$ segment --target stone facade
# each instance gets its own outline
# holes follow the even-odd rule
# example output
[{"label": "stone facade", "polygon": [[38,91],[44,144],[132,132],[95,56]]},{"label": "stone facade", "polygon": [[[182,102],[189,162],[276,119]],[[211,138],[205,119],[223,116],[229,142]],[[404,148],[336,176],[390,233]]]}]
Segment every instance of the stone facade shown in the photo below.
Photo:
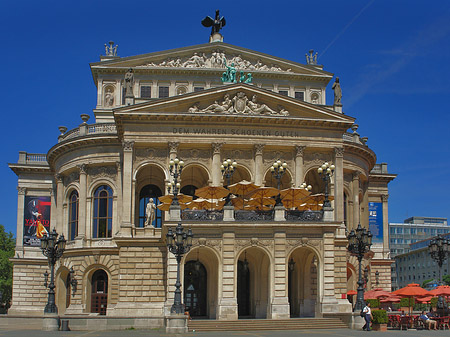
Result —
[{"label": "stone facade", "polygon": [[[50,199],[50,225],[68,239],[66,251],[56,267],[57,303],[60,314],[71,315],[99,314],[114,317],[169,318],[177,270],[176,259],[166,248],[166,232],[180,221],[194,232],[193,246],[181,261],[182,284],[192,282],[192,288],[182,288],[184,300],[194,306],[191,315],[220,320],[229,320],[241,317],[270,318],[308,317],[350,312],[351,306],[346,297],[347,290],[355,289],[357,262],[347,251],[347,233],[359,224],[368,227],[368,202],[383,200],[386,242],[363,263],[371,269],[368,289],[374,285],[375,272],[379,271],[383,288],[390,289],[390,261],[387,254],[387,184],[396,176],[377,170],[376,155],[356,131],[353,118],[325,104],[325,89],[332,76],[319,65],[304,65],[219,42],[132,57],[104,57],[101,62],[91,64],[98,97],[94,123],[88,124],[88,116],[83,115],[83,124],[73,129],[61,128],[57,143],[44,155],[21,154],[19,162],[9,166],[18,176],[18,235],[14,268],[14,284],[12,313],[40,315],[46,302],[46,290],[42,283],[47,264],[39,249],[24,241],[24,221],[30,205],[24,202],[39,196]],[[185,161],[180,188],[186,195],[194,188],[226,184],[219,168],[224,159],[231,158],[238,163],[231,183],[247,180],[259,185],[278,187],[270,171],[271,164],[279,159],[288,164],[280,183],[282,188],[299,187],[304,181],[312,186],[312,193],[322,193],[326,186],[316,170],[326,161],[334,163],[336,169],[331,181],[332,208],[314,213],[316,218],[290,218],[288,210],[278,206],[265,218],[258,218],[257,213],[240,213],[232,207],[226,210],[222,218],[190,218],[187,210],[159,211],[153,226],[144,226],[146,200],[166,194],[168,183],[172,181],[168,165],[177,156]],[[222,84],[219,79],[224,70],[212,56],[219,51],[234,59],[242,68],[253,72],[253,83]],[[133,96],[125,95],[123,77],[128,68],[134,69]],[[73,293],[68,277],[72,266],[79,286]],[[204,61],[196,64],[197,56],[204,54]],[[151,320],[154,325],[163,320]]]}]

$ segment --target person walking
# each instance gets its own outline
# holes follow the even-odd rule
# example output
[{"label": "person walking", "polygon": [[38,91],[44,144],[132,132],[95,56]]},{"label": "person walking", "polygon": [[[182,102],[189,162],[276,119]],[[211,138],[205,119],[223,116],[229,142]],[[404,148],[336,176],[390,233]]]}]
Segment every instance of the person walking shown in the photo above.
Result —
[{"label": "person walking", "polygon": [[371,331],[370,326],[372,318],[371,310],[370,305],[370,303],[367,303],[363,309],[364,317],[364,318],[366,322],[367,323],[363,326],[363,330]]}]

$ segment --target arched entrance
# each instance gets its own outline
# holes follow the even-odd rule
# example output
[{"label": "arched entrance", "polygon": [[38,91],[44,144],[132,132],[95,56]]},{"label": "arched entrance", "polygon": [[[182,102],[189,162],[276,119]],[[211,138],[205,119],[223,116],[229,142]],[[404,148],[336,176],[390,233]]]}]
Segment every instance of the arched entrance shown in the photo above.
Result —
[{"label": "arched entrance", "polygon": [[187,310],[193,318],[200,317],[206,318],[207,314],[207,272],[205,266],[199,261],[190,261],[185,264],[184,271],[184,303]]},{"label": "arched entrance", "polygon": [[91,313],[98,313],[101,315],[106,315],[107,304],[108,282],[108,277],[105,271],[100,269],[100,270],[95,271],[92,277],[91,305]]},{"label": "arched entrance", "polygon": [[319,270],[318,259],[315,253],[311,250],[307,248],[298,248],[293,252],[288,260],[288,296],[289,300],[291,317],[315,317],[316,305],[318,301],[318,290]]},{"label": "arched entrance", "polygon": [[269,306],[270,278],[270,261],[268,256],[261,248],[251,247],[241,253],[237,262],[237,280],[236,278],[237,290],[238,318],[267,318],[270,310]]}]

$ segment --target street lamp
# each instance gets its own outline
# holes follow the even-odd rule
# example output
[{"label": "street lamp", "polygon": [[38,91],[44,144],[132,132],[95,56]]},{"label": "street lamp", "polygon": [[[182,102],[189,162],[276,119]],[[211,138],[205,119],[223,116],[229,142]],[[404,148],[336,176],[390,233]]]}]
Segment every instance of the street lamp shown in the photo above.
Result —
[{"label": "street lamp", "polygon": [[[276,160],[273,164],[270,169],[272,174],[277,181],[277,189],[280,190],[281,184],[281,179],[285,172],[287,167],[287,163],[285,162],[282,163],[281,160]],[[275,206],[279,206],[282,205],[280,193],[279,192],[276,198],[276,202]]]},{"label": "street lamp", "polygon": [[362,310],[364,306],[364,280],[363,282],[361,263],[365,253],[369,251],[372,244],[372,233],[364,227],[363,229],[359,223],[356,232],[353,228],[351,231],[347,238],[348,238],[349,243],[347,248],[350,253],[351,254],[357,257],[359,264],[359,270],[357,294],[357,298],[355,307],[354,311]]},{"label": "street lamp", "polygon": [[318,172],[321,178],[324,180],[325,184],[325,199],[323,204],[323,208],[327,207],[331,207],[331,204],[328,198],[329,197],[328,190],[328,182],[330,181],[335,169],[335,165],[325,162],[322,166],[318,168]]},{"label": "street lamp", "polygon": [[168,233],[166,234],[168,250],[175,255],[177,262],[177,279],[175,285],[176,289],[174,293],[174,303],[171,308],[171,313],[179,314],[184,313],[184,306],[181,300],[181,293],[180,270],[180,264],[182,256],[190,250],[192,243],[193,234],[191,229],[188,229],[187,233],[183,231],[185,230],[179,222],[174,233],[171,228],[168,229]]},{"label": "street lamp", "polygon": [[171,205],[179,205],[178,198],[177,196],[180,188],[180,184],[178,180],[181,174],[182,168],[183,170],[184,163],[183,161],[177,158],[169,161],[169,172],[172,177],[173,177],[173,183],[168,182],[168,186],[169,194],[171,189],[173,190],[173,197]]},{"label": "street lamp", "polygon": [[[228,184],[224,187],[226,188],[230,185],[231,179],[235,171],[236,165],[237,167],[237,162],[230,159],[226,159],[228,160],[224,160],[223,164],[221,166],[221,171],[223,176],[226,180]],[[231,205],[231,194],[227,194],[225,205],[227,206]]]},{"label": "street lamp", "polygon": [[[51,269],[50,278],[50,282],[48,285],[49,290],[48,295],[48,301],[44,309],[44,313],[59,313],[55,301],[55,297],[54,268],[57,260],[62,256],[65,249],[66,241],[63,234],[61,234],[58,239],[58,234],[54,228],[48,235],[41,238],[41,248],[43,255],[47,257],[49,265]],[[47,288],[48,273],[46,272],[44,273],[45,279],[45,285]]]},{"label": "street lamp", "polygon": [[[431,240],[428,247],[431,258],[436,261],[439,267],[439,285],[442,285],[441,274],[441,270],[443,263],[446,259],[449,252],[449,241],[438,235],[436,238]],[[443,309],[443,300],[442,296],[438,296],[438,307]]]}]

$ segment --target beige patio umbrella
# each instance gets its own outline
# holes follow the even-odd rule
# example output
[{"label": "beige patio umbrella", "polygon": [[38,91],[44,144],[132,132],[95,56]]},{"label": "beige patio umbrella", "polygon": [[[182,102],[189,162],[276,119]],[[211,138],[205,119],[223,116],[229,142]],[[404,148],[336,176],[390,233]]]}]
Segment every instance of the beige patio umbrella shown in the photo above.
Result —
[{"label": "beige patio umbrella", "polygon": [[279,194],[279,190],[275,188],[271,187],[260,187],[252,191],[245,196],[248,198],[264,198],[276,196]]},{"label": "beige patio umbrella", "polygon": [[[177,194],[177,198],[179,203],[187,203],[191,201],[192,201],[193,197],[188,195],[183,194],[179,193],[181,194]],[[158,198],[161,203],[171,203],[174,197],[174,195],[172,194],[168,194]]]},{"label": "beige patio umbrella", "polygon": [[[162,211],[169,211],[170,209],[171,203],[164,203],[157,205],[157,208],[161,210]],[[187,205],[183,203],[180,203],[180,208],[183,209],[187,208]]]},{"label": "beige patio umbrella", "polygon": [[255,206],[256,206],[256,209],[261,209],[259,210],[265,209],[269,210],[271,205],[275,205],[276,201],[271,197],[258,197],[256,198],[252,198],[248,201],[248,205]]},{"label": "beige patio umbrella", "polygon": [[236,195],[239,195],[244,196],[251,192],[252,191],[258,188],[259,186],[245,180],[243,180],[239,182],[228,186],[228,190],[232,193]]},{"label": "beige patio umbrella", "polygon": [[201,188],[200,188],[195,191],[195,195],[202,198],[207,199],[220,199],[227,196],[230,192],[229,190],[221,186],[205,186]]},{"label": "beige patio umbrella", "polygon": [[191,209],[209,209],[207,210],[217,209],[219,210],[223,208],[225,201],[223,200],[213,199],[213,200],[201,198],[196,198],[198,199],[194,200],[187,204],[187,206]]},{"label": "beige patio umbrella", "polygon": [[283,204],[286,209],[296,208],[297,207],[303,203],[304,203],[304,199],[310,195],[311,193],[307,189],[303,188],[289,188],[280,191],[280,196]]}]

